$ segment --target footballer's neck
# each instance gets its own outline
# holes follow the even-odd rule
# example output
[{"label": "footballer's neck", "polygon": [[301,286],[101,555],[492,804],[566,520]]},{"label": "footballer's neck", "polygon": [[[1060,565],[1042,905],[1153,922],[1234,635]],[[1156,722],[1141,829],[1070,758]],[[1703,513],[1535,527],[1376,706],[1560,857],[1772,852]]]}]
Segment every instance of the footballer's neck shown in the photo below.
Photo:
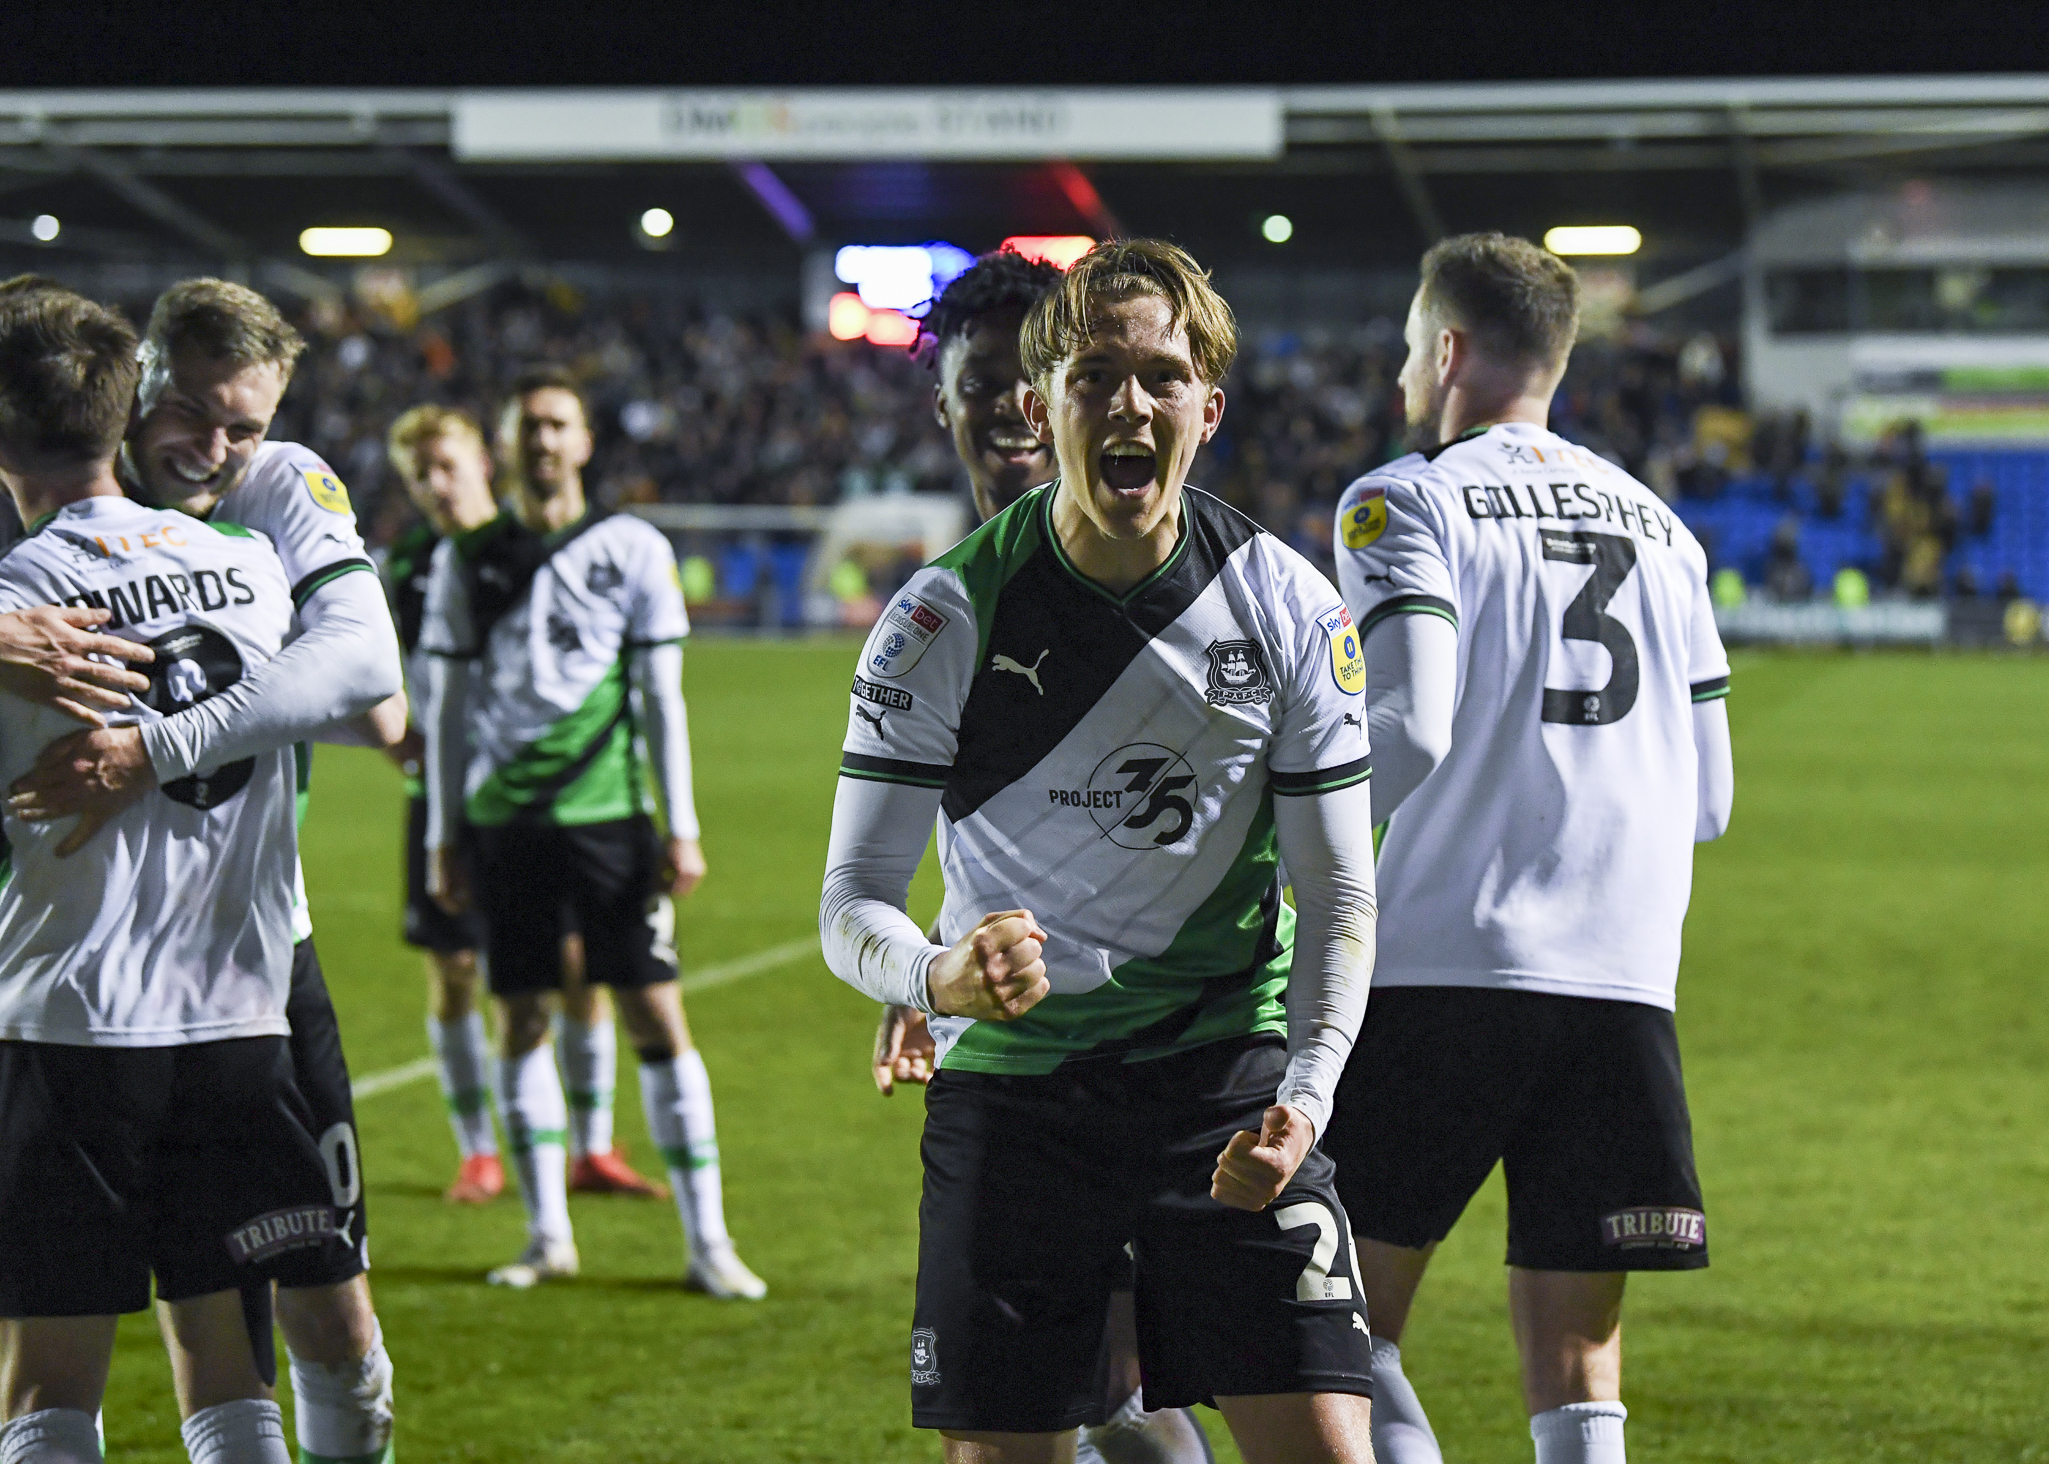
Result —
[{"label": "footballer's neck", "polygon": [[572,475],[563,482],[538,489],[523,482],[515,496],[515,506],[521,522],[529,529],[542,534],[555,533],[574,524],[583,517],[588,507],[580,475]]},{"label": "footballer's neck", "polygon": [[24,528],[32,531],[43,520],[65,507],[90,498],[124,496],[110,459],[96,463],[34,468],[22,472],[0,463],[0,475],[4,477]]},{"label": "footballer's neck", "polygon": [[1539,376],[1495,370],[1473,373],[1473,379],[1453,381],[1447,392],[1436,426],[1439,444],[1450,444],[1476,429],[1512,422],[1548,427],[1551,400],[1563,371],[1546,368]]},{"label": "footballer's neck", "polygon": [[1070,563],[1086,578],[1117,595],[1136,587],[1171,558],[1178,542],[1183,505],[1181,492],[1177,487],[1154,524],[1126,537],[1113,534],[1079,503],[1064,479],[1051,504],[1051,524]]}]

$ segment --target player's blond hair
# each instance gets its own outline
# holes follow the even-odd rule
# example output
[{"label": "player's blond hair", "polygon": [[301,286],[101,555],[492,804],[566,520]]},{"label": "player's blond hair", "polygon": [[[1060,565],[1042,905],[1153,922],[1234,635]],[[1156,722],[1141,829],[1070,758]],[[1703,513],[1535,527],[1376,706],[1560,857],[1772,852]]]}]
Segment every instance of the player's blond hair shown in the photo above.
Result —
[{"label": "player's blond hair", "polygon": [[455,435],[468,437],[481,450],[485,448],[484,435],[476,421],[463,410],[437,404],[423,404],[409,409],[394,422],[388,432],[386,443],[389,461],[407,482],[418,481],[418,457],[424,445],[445,436]]},{"label": "player's blond hair", "polygon": [[199,277],[174,283],[154,303],[139,353],[144,375],[142,390],[146,410],[168,379],[170,358],[182,350],[195,350],[207,358],[240,366],[275,364],[287,382],[307,342],[266,297],[245,286],[213,277]]},{"label": "player's blond hair", "polygon": [[1028,312],[1020,332],[1021,359],[1031,382],[1044,386],[1061,363],[1083,351],[1094,337],[1098,307],[1149,294],[1166,303],[1173,323],[1185,331],[1197,373],[1211,386],[1221,381],[1235,357],[1239,338],[1233,311],[1211,284],[1209,275],[1184,249],[1166,241],[1144,238],[1101,242],[1075,262],[1057,285]]},{"label": "player's blond hair", "polygon": [[1423,307],[1446,325],[1471,332],[1487,355],[1507,363],[1560,365],[1574,344],[1578,325],[1580,283],[1576,272],[1558,256],[1522,238],[1490,232],[1461,235],[1440,241],[1422,256],[1419,298]]}]

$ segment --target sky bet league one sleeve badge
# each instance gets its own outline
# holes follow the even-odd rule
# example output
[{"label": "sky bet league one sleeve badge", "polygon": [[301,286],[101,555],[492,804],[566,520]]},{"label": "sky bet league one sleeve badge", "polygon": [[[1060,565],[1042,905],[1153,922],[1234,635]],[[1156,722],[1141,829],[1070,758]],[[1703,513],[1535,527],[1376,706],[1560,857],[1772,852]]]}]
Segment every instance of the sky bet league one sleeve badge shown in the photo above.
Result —
[{"label": "sky bet league one sleeve badge", "polygon": [[1342,543],[1348,549],[1363,549],[1373,544],[1382,536],[1388,521],[1385,488],[1370,487],[1363,490],[1360,499],[1345,515],[1342,527]]}]

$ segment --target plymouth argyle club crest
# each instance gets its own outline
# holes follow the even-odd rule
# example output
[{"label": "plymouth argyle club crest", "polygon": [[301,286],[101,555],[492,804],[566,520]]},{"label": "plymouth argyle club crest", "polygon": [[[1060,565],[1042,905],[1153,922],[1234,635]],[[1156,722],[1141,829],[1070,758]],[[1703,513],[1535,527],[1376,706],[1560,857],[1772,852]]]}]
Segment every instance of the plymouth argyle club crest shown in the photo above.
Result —
[{"label": "plymouth argyle club crest", "polygon": [[1251,640],[1214,641],[1207,647],[1208,667],[1208,683],[1205,697],[1212,705],[1223,706],[1271,702],[1273,691],[1260,648]]}]

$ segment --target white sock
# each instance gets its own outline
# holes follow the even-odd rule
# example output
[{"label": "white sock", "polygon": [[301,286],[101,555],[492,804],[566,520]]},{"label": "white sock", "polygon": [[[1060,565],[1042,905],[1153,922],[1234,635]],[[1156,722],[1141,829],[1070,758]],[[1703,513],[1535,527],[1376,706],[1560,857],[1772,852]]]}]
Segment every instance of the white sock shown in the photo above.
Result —
[{"label": "white sock", "polygon": [[1371,1347],[1372,1405],[1372,1447],[1377,1464],[1442,1464],[1442,1456],[1430,1425],[1415,1392],[1402,1371],[1399,1345],[1375,1336]]},{"label": "white sock", "polygon": [[431,1047],[437,1060],[440,1083],[459,1151],[464,1159],[498,1153],[491,1112],[490,1092],[492,1081],[489,1047],[481,1013],[473,1011],[463,1018],[445,1022],[429,1017],[427,1024]]},{"label": "white sock", "polygon": [[182,1422],[181,1433],[192,1464],[293,1464],[282,1426],[281,1410],[276,1401],[241,1399],[200,1410]]},{"label": "white sock", "polygon": [[300,1449],[299,1464],[383,1464],[391,1457],[393,1428],[392,1363],[384,1347],[380,1325],[370,1351],[354,1363],[336,1366],[307,1362],[293,1355],[289,1362],[295,1404],[295,1429]]},{"label": "white sock", "polygon": [[22,1415],[0,1427],[0,1464],[99,1464],[104,1457],[94,1415],[74,1409],[46,1409]]},{"label": "white sock", "polygon": [[640,1070],[644,1110],[651,1135],[663,1153],[692,1255],[700,1255],[731,1244],[724,1218],[721,1175],[712,1098],[708,1076],[700,1054],[693,1049],[672,1059],[643,1063]]},{"label": "white sock", "polygon": [[617,1070],[616,1030],[610,1018],[587,1024],[564,1016],[559,1025],[557,1039],[561,1069],[569,1100],[571,1152],[578,1157],[609,1152],[613,1146],[614,1094]]},{"label": "white sock", "polygon": [[1619,1402],[1591,1402],[1566,1405],[1534,1415],[1529,1422],[1537,1464],[1625,1464],[1624,1425],[1628,1410]]},{"label": "white sock", "polygon": [[530,1233],[533,1239],[558,1243],[572,1239],[567,1203],[565,1140],[566,1109],[552,1051],[546,1043],[520,1056],[502,1059],[499,1065],[501,1111],[529,1217]]}]

